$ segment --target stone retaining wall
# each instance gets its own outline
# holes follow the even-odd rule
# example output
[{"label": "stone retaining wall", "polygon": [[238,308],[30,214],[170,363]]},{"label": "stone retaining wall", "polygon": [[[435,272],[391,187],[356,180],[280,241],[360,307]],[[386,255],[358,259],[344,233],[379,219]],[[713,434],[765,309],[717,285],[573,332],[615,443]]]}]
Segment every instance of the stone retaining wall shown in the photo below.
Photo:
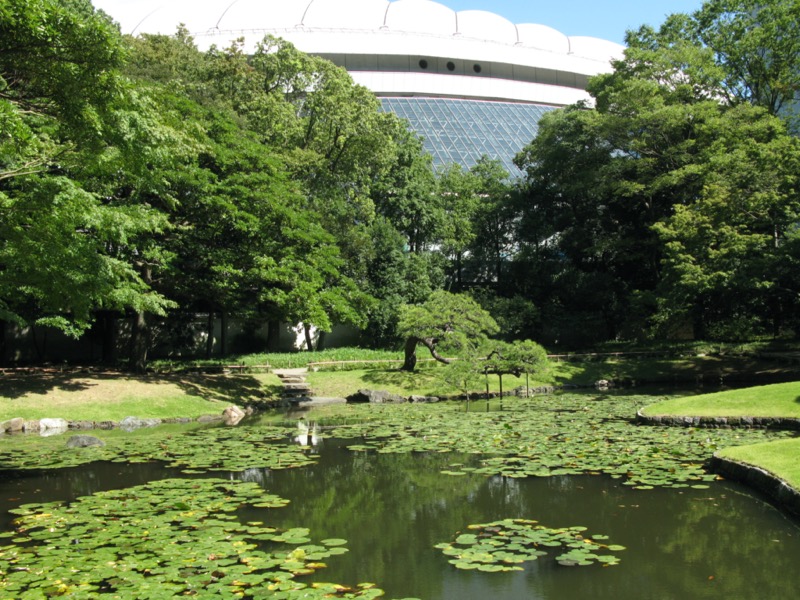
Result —
[{"label": "stone retaining wall", "polygon": [[794,418],[768,417],[701,417],[679,416],[653,416],[645,415],[638,411],[636,419],[637,423],[660,426],[676,426],[706,428],[752,428],[794,430],[800,430],[800,419]]},{"label": "stone retaining wall", "polygon": [[766,470],[759,467],[720,457],[715,454],[709,464],[710,470],[732,480],[737,481],[765,494],[782,508],[796,516],[800,516],[800,491],[792,487],[788,483]]}]

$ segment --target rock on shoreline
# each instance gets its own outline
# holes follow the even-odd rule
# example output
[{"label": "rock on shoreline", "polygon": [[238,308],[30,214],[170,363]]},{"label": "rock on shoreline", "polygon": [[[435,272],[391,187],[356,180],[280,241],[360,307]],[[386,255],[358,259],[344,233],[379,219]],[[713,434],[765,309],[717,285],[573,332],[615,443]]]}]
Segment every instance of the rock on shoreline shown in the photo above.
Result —
[{"label": "rock on shoreline", "polygon": [[[62,434],[70,430],[89,430],[96,429],[105,430],[119,428],[127,431],[131,431],[144,427],[151,427],[163,424],[186,423],[195,422],[202,423],[225,422],[231,424],[237,424],[245,415],[252,414],[252,410],[245,411],[238,407],[231,405],[224,410],[222,414],[214,415],[203,415],[194,419],[177,417],[164,419],[129,416],[119,422],[106,420],[102,421],[77,420],[73,421],[57,418],[50,418],[26,420],[22,418],[14,418],[0,423],[0,435],[11,434],[35,433],[44,436]],[[230,419],[231,415],[236,415],[238,419]]]}]

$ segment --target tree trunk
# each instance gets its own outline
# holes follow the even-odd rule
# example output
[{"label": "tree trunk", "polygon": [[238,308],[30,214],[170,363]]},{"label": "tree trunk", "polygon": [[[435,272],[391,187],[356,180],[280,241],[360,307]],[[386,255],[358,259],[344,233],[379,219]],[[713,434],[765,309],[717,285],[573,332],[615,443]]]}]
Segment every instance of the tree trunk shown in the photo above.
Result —
[{"label": "tree trunk", "polygon": [[227,356],[227,324],[228,318],[227,313],[223,310],[221,313],[221,321],[220,344],[220,356],[223,357]]},{"label": "tree trunk", "polygon": [[319,331],[318,334],[317,341],[316,350],[319,351],[324,349],[324,345],[327,332],[325,331]]},{"label": "tree trunk", "polygon": [[402,370],[412,372],[415,370],[416,362],[417,362],[416,349],[419,339],[415,337],[411,337],[406,340],[404,355],[404,362],[400,369]]},{"label": "tree trunk", "polygon": [[502,374],[498,374],[499,380],[499,391],[500,409],[502,412],[503,404],[503,389],[502,378]]},{"label": "tree trunk", "polygon": [[452,361],[440,355],[436,350],[437,339],[425,338],[409,337],[406,342],[405,347],[404,363],[400,370],[410,371],[414,371],[417,362],[416,351],[417,344],[423,344],[430,352],[432,357],[439,362],[449,365]]},{"label": "tree trunk", "polygon": [[146,312],[138,311],[133,314],[130,349],[130,368],[137,373],[145,373],[147,364],[147,357],[149,346],[149,333]]},{"label": "tree trunk", "polygon": [[267,343],[267,347],[268,351],[275,352],[279,350],[280,340],[280,322],[276,320],[271,320],[268,322]]},{"label": "tree trunk", "polygon": [[206,353],[206,359],[210,359],[212,356],[214,340],[214,331],[215,315],[213,310],[209,310],[207,321],[207,330]]},{"label": "tree trunk", "polygon": [[311,352],[315,350],[313,343],[311,332],[311,325],[303,322],[303,327],[307,351]]},{"label": "tree trunk", "polygon": [[436,350],[437,339],[427,338],[417,340],[421,343],[430,351],[432,357],[439,362],[445,364],[449,364],[453,361],[440,355]]},{"label": "tree trunk", "polygon": [[1,319],[0,320],[0,366],[4,366],[6,363],[6,338],[7,322]]},{"label": "tree trunk", "polygon": [[102,363],[112,365],[116,363],[118,356],[116,318],[112,313],[107,313],[100,316],[101,330],[101,359]]}]

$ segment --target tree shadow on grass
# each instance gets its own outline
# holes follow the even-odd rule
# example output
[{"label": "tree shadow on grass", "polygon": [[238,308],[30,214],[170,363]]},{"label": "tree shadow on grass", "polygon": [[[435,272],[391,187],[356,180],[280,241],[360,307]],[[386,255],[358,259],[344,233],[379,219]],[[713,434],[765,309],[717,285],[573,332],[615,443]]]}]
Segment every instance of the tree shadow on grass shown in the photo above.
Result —
[{"label": "tree shadow on grass", "polygon": [[51,373],[35,373],[31,374],[21,373],[0,376],[0,397],[13,399],[22,397],[29,394],[45,394],[56,389],[65,391],[76,392],[87,390],[93,385],[85,380],[87,375],[75,374]]},{"label": "tree shadow on grass", "polygon": [[608,379],[621,384],[667,384],[681,386],[718,386],[736,382],[758,384],[798,379],[800,372],[799,366],[749,356],[721,356],[699,355],[672,359],[627,357],[612,358],[599,356],[592,360],[568,362],[560,367],[568,374],[561,376],[556,373],[553,379],[556,384],[589,385],[600,379]]},{"label": "tree shadow on grass", "polygon": [[412,371],[377,369],[367,371],[362,377],[365,382],[371,385],[382,386],[392,386],[403,390],[409,393],[418,393],[428,395],[434,395],[442,392],[442,380],[435,375],[432,368]]},{"label": "tree shadow on grass", "polygon": [[255,405],[276,400],[280,397],[282,386],[266,384],[257,378],[249,375],[226,376],[222,375],[185,375],[183,376],[172,376],[171,381],[180,387],[185,393],[201,397],[205,399],[242,405]]}]

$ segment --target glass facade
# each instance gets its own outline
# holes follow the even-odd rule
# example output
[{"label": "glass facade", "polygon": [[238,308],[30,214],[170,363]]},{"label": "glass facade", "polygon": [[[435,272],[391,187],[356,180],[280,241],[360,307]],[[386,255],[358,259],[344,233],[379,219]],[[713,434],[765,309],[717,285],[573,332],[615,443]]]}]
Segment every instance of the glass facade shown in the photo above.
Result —
[{"label": "glass facade", "polygon": [[399,116],[408,120],[412,128],[423,137],[426,150],[432,154],[435,167],[439,168],[456,162],[469,169],[483,156],[500,160],[506,170],[514,177],[521,174],[512,162],[515,155],[536,136],[540,118],[555,107],[534,104],[437,98],[403,97],[396,98],[382,97],[381,101],[384,110],[393,112]]}]

